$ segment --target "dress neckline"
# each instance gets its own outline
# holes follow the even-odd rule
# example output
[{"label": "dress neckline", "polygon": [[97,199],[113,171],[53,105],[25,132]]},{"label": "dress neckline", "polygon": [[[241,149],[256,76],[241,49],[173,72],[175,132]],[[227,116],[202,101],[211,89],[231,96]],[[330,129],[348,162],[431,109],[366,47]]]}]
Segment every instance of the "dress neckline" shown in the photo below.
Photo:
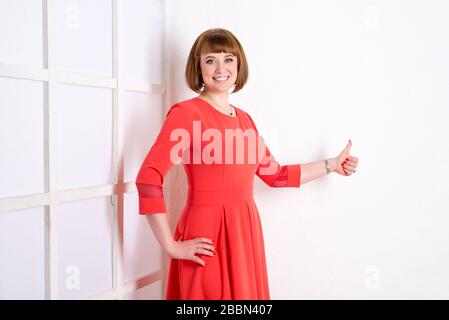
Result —
[{"label": "dress neckline", "polygon": [[218,110],[210,104],[210,103],[203,99],[198,96],[197,96],[193,98],[201,101],[210,108],[217,113],[228,118],[235,119],[237,119],[239,115],[239,112],[237,108],[231,104],[230,105],[234,108],[235,112],[235,116],[232,116],[228,114],[222,112]]}]

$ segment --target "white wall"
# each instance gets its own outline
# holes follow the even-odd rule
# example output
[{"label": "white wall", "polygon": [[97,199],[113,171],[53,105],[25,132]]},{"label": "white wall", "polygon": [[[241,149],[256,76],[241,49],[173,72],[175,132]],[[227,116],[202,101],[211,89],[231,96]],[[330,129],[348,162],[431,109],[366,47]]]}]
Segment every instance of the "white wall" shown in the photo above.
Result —
[{"label": "white wall", "polygon": [[237,36],[246,51],[250,69],[249,83],[241,92],[231,96],[231,101],[251,114],[277,159],[282,163],[303,163],[337,155],[350,137],[353,142],[352,154],[359,157],[360,163],[356,174],[350,178],[333,175],[305,184],[299,189],[269,189],[256,177],[256,198],[263,222],[272,299],[355,298],[449,298],[449,236],[448,229],[449,151],[445,138],[449,133],[445,123],[448,117],[449,86],[449,4],[444,1],[288,1],[235,0],[231,1],[190,1],[172,0],[167,3],[167,57],[169,67],[169,104],[197,95],[185,86],[184,69],[187,55],[196,37],[204,30],[215,27],[225,27]]},{"label": "white wall", "polygon": [[[349,298],[449,298],[448,224],[449,151],[444,140],[449,130],[444,126],[449,98],[449,36],[449,4],[443,1],[263,1],[259,0],[205,1],[166,0],[166,22],[162,21],[161,2],[144,0],[58,1],[4,0],[0,2],[0,199],[0,299],[86,298],[162,299],[164,261],[159,247],[144,219],[137,216],[137,199],[134,181],[138,167],[156,135],[163,118],[163,107],[196,95],[185,86],[184,71],[187,55],[198,34],[212,27],[226,27],[238,37],[245,49],[250,65],[249,84],[230,101],[251,114],[277,159],[282,163],[302,163],[337,155],[350,137],[353,141],[353,154],[360,158],[360,166],[354,177],[327,176],[295,189],[270,189],[256,178],[256,198],[264,228],[272,299]],[[183,207],[186,189],[182,168],[177,167],[168,176],[167,204],[175,216]],[[76,275],[81,276],[79,291],[65,285]],[[113,3],[117,3],[118,23],[114,39]],[[123,215],[122,227],[116,220]]]}]

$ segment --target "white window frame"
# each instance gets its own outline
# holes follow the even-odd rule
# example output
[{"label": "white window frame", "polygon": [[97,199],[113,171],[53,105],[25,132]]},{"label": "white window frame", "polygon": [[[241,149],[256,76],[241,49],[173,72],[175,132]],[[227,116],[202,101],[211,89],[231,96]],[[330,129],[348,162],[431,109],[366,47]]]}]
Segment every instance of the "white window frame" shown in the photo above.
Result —
[{"label": "white window frame", "polygon": [[[120,156],[123,152],[123,128],[119,126],[120,107],[124,104],[123,99],[124,92],[129,91],[162,95],[163,106],[167,103],[166,88],[166,82],[167,68],[165,55],[167,51],[165,38],[166,26],[166,0],[152,0],[161,2],[162,12],[162,61],[163,65],[162,84],[156,84],[143,82],[128,82],[118,78],[119,65],[118,36],[118,26],[120,22],[120,15],[118,8],[119,0],[112,0],[112,77],[101,77],[72,72],[56,70],[54,54],[55,50],[54,36],[51,24],[48,19],[51,14],[53,0],[43,0],[43,24],[44,68],[0,63],[0,77],[41,81],[47,84],[44,99],[44,115],[46,119],[44,126],[44,139],[45,189],[49,192],[0,199],[0,214],[20,210],[37,207],[44,207],[45,271],[45,299],[58,300],[58,269],[56,217],[57,206],[64,202],[109,196],[113,207],[112,276],[112,288],[84,299],[123,299],[127,295],[158,281],[165,283],[166,273],[165,267],[127,283],[123,282],[123,278],[124,193],[137,193],[135,181],[124,182],[124,164],[119,162]],[[115,178],[113,184],[59,191],[57,189],[56,164],[56,145],[55,91],[56,85],[60,83],[111,89],[113,93],[112,131],[112,176]]]}]

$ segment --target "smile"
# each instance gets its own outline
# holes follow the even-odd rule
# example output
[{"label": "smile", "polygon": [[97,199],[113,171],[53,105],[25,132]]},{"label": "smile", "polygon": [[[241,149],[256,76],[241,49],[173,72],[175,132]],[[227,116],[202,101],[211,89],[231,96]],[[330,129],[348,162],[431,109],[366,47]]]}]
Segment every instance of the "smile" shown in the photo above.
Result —
[{"label": "smile", "polygon": [[218,78],[213,77],[214,80],[218,82],[224,82],[228,80],[230,76],[226,76],[228,77],[218,77],[220,78],[216,77]]}]

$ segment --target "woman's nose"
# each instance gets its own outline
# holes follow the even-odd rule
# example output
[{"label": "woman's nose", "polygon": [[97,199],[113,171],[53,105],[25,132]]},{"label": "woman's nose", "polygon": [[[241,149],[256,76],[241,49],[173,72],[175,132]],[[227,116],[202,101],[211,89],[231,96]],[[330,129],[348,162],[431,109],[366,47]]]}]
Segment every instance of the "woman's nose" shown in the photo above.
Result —
[{"label": "woman's nose", "polygon": [[216,65],[216,69],[219,70],[225,69],[224,68],[224,61],[218,61]]}]

